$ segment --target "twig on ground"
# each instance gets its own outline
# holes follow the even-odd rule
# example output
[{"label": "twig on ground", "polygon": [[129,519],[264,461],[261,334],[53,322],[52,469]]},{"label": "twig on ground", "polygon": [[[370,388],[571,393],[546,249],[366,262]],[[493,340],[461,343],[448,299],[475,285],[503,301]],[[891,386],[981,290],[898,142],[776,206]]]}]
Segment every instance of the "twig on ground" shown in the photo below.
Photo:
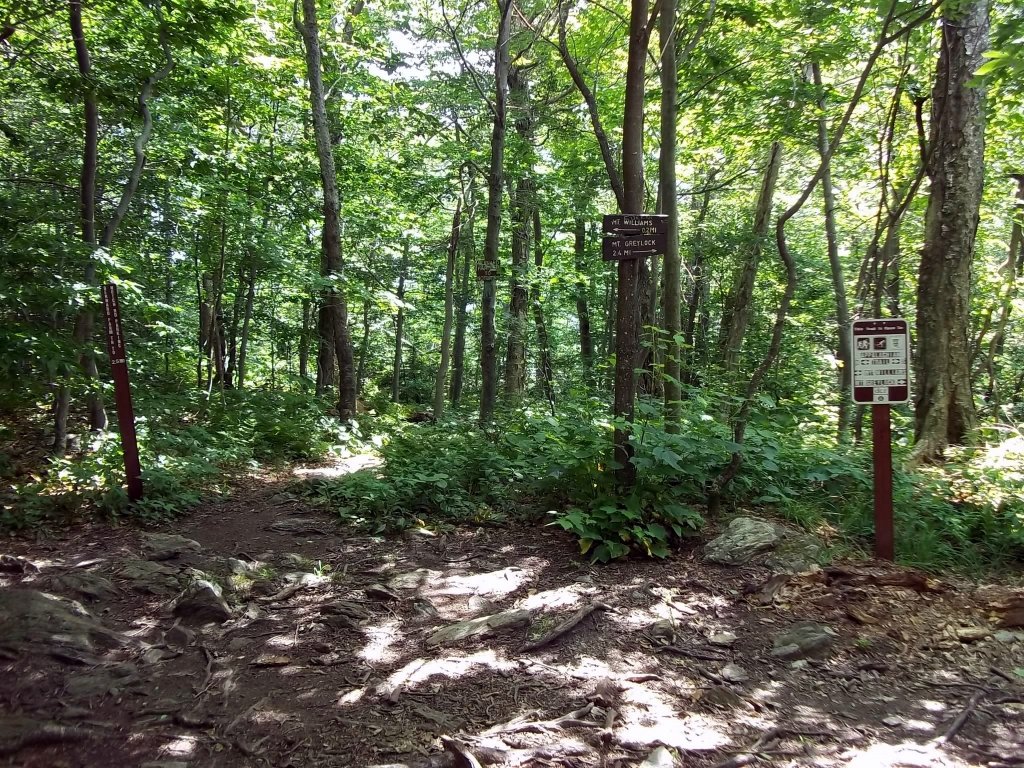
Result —
[{"label": "twig on ground", "polygon": [[205,694],[213,684],[213,656],[209,649],[204,645],[200,645],[200,649],[205,658],[206,664],[205,669],[204,678],[197,691],[194,698],[198,698]]},{"label": "twig on ground", "polygon": [[527,652],[539,649],[553,642],[568,633],[586,618],[597,610],[604,610],[615,612],[614,608],[604,602],[597,601],[575,612],[571,617],[560,624],[547,634],[523,646],[523,651]]},{"label": "twig on ground", "polygon": [[305,586],[301,581],[295,583],[285,587],[273,595],[258,599],[262,603],[268,603],[281,602],[293,596]]},{"label": "twig on ground", "polygon": [[667,652],[699,660],[708,661],[724,661],[730,658],[726,655],[718,654],[710,652],[684,648],[677,645],[665,645],[654,648],[656,653]]},{"label": "twig on ground", "polygon": [[990,692],[986,689],[982,688],[974,693],[969,700],[967,704],[957,717],[951,724],[945,733],[935,739],[933,743],[938,744],[949,743],[959,732],[964,726],[970,717],[975,711],[982,698]]}]

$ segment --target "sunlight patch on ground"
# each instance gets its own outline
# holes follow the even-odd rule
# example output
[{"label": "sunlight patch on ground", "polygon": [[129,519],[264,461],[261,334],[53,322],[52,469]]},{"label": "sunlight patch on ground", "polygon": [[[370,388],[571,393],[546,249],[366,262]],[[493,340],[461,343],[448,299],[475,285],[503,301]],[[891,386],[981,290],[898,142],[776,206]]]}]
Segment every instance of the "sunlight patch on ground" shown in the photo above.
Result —
[{"label": "sunlight patch on ground", "polygon": [[919,744],[911,742],[903,742],[898,744],[876,743],[865,748],[848,751],[843,757],[848,760],[845,768],[966,768],[966,764],[943,753],[935,744]]},{"label": "sunlight patch on ground", "polygon": [[276,648],[291,648],[297,645],[295,637],[293,633],[283,633],[269,637],[264,644]]},{"label": "sunlight patch on ground", "polygon": [[360,702],[367,692],[365,688],[356,688],[339,695],[336,702],[336,706],[341,707],[352,706]]},{"label": "sunlight patch on ground", "polygon": [[517,607],[522,609],[531,610],[570,608],[578,606],[581,601],[581,597],[572,586],[569,586],[535,593],[517,602]]},{"label": "sunlight patch on ground", "polygon": [[456,679],[472,673],[482,667],[497,671],[510,671],[518,667],[517,663],[499,657],[494,650],[489,649],[463,656],[450,656],[433,659],[416,659],[390,675],[380,688],[386,690],[393,690],[399,687],[413,687],[428,680],[435,675],[451,679]]},{"label": "sunlight patch on ground", "polygon": [[488,595],[500,597],[515,591],[528,581],[532,577],[532,572],[515,566],[511,566],[501,570],[464,576],[451,576],[444,578],[438,587],[427,591],[427,596],[484,595]]},{"label": "sunlight patch on ground", "polygon": [[160,751],[163,755],[174,756],[189,756],[195,751],[196,743],[196,737],[189,735],[184,735],[174,739],[161,747]]},{"label": "sunlight patch on ground", "polygon": [[298,467],[293,470],[293,474],[303,479],[316,478],[335,478],[363,470],[382,466],[383,462],[379,456],[372,454],[358,454],[352,456],[336,459],[328,465],[309,467]]},{"label": "sunlight patch on ground", "polygon": [[617,738],[625,743],[636,743],[650,745],[661,744],[683,750],[714,750],[730,745],[732,741],[727,732],[729,725],[709,716],[693,714],[678,717],[670,708],[664,712],[660,706],[652,712],[649,704],[646,711],[635,710],[630,706],[623,714],[623,720],[616,732]]},{"label": "sunlight patch on ground", "polygon": [[399,654],[391,647],[402,638],[401,626],[402,622],[398,620],[390,620],[380,625],[363,628],[368,642],[358,654],[358,656],[369,662],[387,663],[395,661]]},{"label": "sunlight patch on ground", "polygon": [[919,703],[921,707],[930,712],[945,712],[948,708],[946,704],[938,701],[925,699],[920,701]]}]

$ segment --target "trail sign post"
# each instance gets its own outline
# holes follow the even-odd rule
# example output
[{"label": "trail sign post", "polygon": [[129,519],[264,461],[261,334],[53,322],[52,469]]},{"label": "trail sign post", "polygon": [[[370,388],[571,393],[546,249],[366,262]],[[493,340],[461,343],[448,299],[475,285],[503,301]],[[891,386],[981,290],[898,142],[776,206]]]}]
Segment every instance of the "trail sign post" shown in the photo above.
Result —
[{"label": "trail sign post", "polygon": [[143,489],[134,415],[127,364],[126,352],[116,285],[111,283],[102,286],[102,295],[106,324],[107,347],[115,390],[116,409],[123,451],[128,493],[130,501],[138,501],[143,496]]},{"label": "trail sign post", "polygon": [[909,328],[906,320],[895,318],[856,320],[852,327],[852,359],[853,400],[855,404],[872,404],[872,444],[874,479],[875,555],[881,559],[894,560],[894,523],[892,489],[891,405],[909,401]]},{"label": "trail sign post", "polygon": [[[631,461],[633,448],[629,440],[629,422],[633,421],[636,385],[635,369],[637,364],[640,334],[638,284],[643,257],[664,254],[667,248],[668,217],[664,215],[623,213],[603,216],[603,260],[618,262],[617,270],[618,278],[616,302],[614,413],[627,424],[616,427],[613,440],[617,484],[626,491],[635,485],[636,467]],[[638,165],[633,175],[623,173],[638,184],[630,193],[634,197],[630,206],[638,210],[641,205],[642,172]]]}]

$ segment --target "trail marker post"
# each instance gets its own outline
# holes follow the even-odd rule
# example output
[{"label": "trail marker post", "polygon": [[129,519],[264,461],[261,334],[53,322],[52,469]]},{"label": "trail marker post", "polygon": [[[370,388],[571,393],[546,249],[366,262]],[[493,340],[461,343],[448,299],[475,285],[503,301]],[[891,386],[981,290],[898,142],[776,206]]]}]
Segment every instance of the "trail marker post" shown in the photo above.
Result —
[{"label": "trail marker post", "polygon": [[134,414],[127,365],[126,350],[122,328],[120,308],[115,283],[102,285],[102,295],[106,324],[107,347],[115,390],[116,410],[121,438],[129,499],[134,502],[142,498],[143,488]]},{"label": "trail marker post", "polygon": [[629,423],[633,421],[636,385],[635,369],[637,364],[640,334],[638,285],[641,260],[647,256],[664,253],[667,247],[668,219],[667,215],[637,214],[612,214],[603,216],[603,233],[602,252],[604,260],[617,262],[618,279],[616,300],[615,345],[616,352],[614,398],[614,415],[626,424],[615,428],[613,440],[613,458],[616,465],[616,481],[621,488],[630,489],[636,484],[636,467],[632,463],[633,448],[629,440],[630,430]]},{"label": "trail marker post", "polygon": [[875,554],[879,559],[893,560],[895,555],[891,430],[891,405],[909,401],[909,331],[907,321],[899,318],[855,320],[852,326],[852,345],[853,401],[857,404],[870,404],[872,408],[872,448],[874,475]]}]

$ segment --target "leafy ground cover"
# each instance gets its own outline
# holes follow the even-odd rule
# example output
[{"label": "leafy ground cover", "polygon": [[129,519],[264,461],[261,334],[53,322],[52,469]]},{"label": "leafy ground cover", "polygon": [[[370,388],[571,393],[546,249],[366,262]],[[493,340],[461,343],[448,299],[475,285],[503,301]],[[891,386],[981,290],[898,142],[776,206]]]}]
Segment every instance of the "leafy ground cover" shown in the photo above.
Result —
[{"label": "leafy ground cover", "polygon": [[[0,526],[10,530],[56,528],[74,519],[118,517],[148,523],[171,520],[197,505],[204,494],[226,491],[225,478],[260,467],[371,450],[381,455],[382,466],[308,484],[300,492],[347,523],[373,535],[423,527],[439,530],[458,524],[530,523],[558,525],[578,538],[581,555],[601,563],[634,554],[663,559],[705,525],[707,487],[736,446],[716,414],[721,406],[694,393],[684,412],[682,433],[669,435],[654,418],[639,422],[635,443],[639,481],[633,493],[621,495],[611,479],[608,447],[614,421],[593,418],[604,409],[599,401],[565,404],[556,415],[528,408],[501,414],[502,429],[485,430],[459,415],[441,422],[411,421],[400,411],[366,414],[342,427],[317,401],[301,395],[267,392],[224,392],[207,401],[202,395],[155,392],[140,405],[139,431],[147,493],[144,502],[129,509],[122,487],[120,444],[113,433],[104,433],[65,458],[53,459],[22,447],[42,442],[24,426],[0,428],[0,468],[7,486],[0,494]],[[909,473],[900,468],[909,446],[897,442],[895,484],[899,561],[924,569],[974,572],[1015,567],[1024,555],[1024,436],[1015,428],[987,432],[981,445],[952,453],[948,462]],[[867,445],[836,446],[826,423],[817,423],[807,414],[777,409],[752,421],[743,450],[744,463],[726,498],[729,509],[761,509],[792,521],[826,539],[841,552],[862,556],[869,551],[872,531],[872,479]]]}]

